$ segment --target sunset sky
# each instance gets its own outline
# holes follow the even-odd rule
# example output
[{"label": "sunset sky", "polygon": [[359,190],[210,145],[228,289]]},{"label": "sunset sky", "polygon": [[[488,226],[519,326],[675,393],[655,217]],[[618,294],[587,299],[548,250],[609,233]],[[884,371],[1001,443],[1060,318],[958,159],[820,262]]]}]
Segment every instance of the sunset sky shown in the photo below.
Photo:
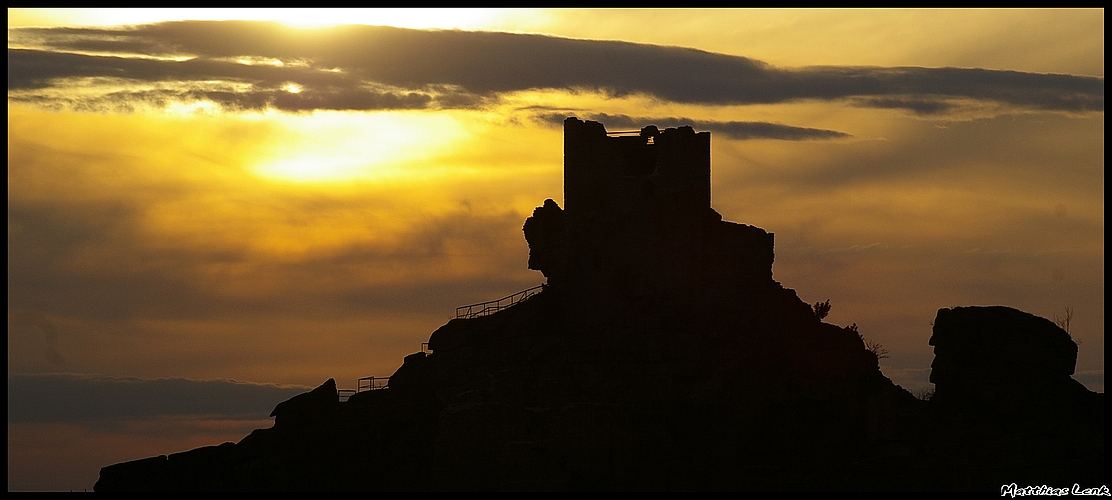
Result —
[{"label": "sunset sky", "polygon": [[1002,304],[1052,319],[1072,309],[1071,333],[1080,343],[1076,379],[1104,392],[1104,10],[1088,10],[290,10],[8,10],[8,490],[90,490],[103,465],[240,439],[255,428],[269,426],[273,405],[331,378],[351,390],[360,376],[388,376],[462,305],[497,298],[544,282],[541,273],[529,270],[521,223],[548,197],[562,204],[562,120],[568,116],[601,121],[611,130],[689,125],[712,136],[712,205],[727,219],[775,232],[774,278],[809,303],[831,299],[830,323],[850,325],[891,352],[880,364],[885,374],[912,392],[929,388],[931,322],[940,307]]}]

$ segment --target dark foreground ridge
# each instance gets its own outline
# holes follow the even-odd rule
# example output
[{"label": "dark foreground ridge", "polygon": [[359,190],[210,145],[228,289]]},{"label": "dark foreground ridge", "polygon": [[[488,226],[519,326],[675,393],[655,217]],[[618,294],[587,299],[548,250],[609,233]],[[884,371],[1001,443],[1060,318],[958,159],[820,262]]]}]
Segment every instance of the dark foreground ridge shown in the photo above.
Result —
[{"label": "dark foreground ridge", "polygon": [[540,293],[486,316],[452,320],[431,334],[429,350],[407,356],[384,390],[360,392],[339,403],[334,380],[276,406],[274,427],[256,430],[241,441],[104,467],[95,491],[342,490],[975,490],[999,493],[1001,485],[1104,486],[1104,394],[1093,393],[1071,378],[1078,349],[1067,333],[1045,319],[1005,307],[963,307],[939,310],[930,342],[937,353],[931,376],[937,391],[929,401],[920,400],[886,378],[856,330],[828,324],[793,292],[772,279],[773,235],[757,227],[726,222],[710,206],[710,136],[685,128],[608,134],[602,124],[570,118],[565,123],[565,208],[547,199],[522,228],[530,247],[529,267],[543,272],[549,283]]}]

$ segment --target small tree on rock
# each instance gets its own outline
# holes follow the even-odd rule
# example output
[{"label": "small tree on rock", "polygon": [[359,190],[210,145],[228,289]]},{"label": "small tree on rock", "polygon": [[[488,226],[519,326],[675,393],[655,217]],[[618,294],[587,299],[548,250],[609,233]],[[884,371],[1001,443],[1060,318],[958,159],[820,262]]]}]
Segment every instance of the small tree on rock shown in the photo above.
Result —
[{"label": "small tree on rock", "polygon": [[1081,341],[1075,338],[1073,338],[1071,330],[1071,323],[1073,315],[1073,311],[1072,308],[1067,306],[1064,311],[1063,315],[1054,314],[1054,323],[1068,334],[1075,343],[1080,346],[1081,345]]},{"label": "small tree on rock", "polygon": [[813,306],[814,313],[819,320],[824,319],[829,313],[831,309],[830,300],[828,299],[824,302],[816,302]]}]

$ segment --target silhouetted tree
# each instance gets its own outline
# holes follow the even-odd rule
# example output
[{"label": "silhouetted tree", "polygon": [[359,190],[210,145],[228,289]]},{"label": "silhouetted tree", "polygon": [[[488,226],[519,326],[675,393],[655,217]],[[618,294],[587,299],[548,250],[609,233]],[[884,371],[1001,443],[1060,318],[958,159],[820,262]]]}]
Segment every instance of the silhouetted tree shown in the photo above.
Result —
[{"label": "silhouetted tree", "polygon": [[829,314],[831,307],[829,298],[824,302],[816,302],[813,306],[814,313],[818,319],[822,320]]},{"label": "silhouetted tree", "polygon": [[1072,308],[1067,306],[1065,310],[1063,315],[1054,314],[1054,323],[1058,326],[1068,334],[1072,334],[1070,330],[1070,324],[1072,319],[1073,313]]},{"label": "silhouetted tree", "polygon": [[1075,338],[1073,338],[1071,330],[1071,323],[1073,315],[1072,307],[1066,306],[1063,315],[1054,314],[1054,323],[1068,334],[1075,343],[1079,346],[1081,345],[1081,341]]}]

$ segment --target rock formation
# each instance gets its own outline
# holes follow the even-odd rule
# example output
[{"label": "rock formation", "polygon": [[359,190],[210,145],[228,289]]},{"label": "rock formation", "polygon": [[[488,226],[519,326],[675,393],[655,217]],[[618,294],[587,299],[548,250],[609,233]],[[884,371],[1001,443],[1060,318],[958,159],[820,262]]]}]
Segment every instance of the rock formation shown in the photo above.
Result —
[{"label": "rock formation", "polygon": [[929,342],[935,349],[935,359],[932,365],[931,382],[936,384],[934,403],[952,411],[993,417],[1004,414],[1034,418],[1050,418],[1059,413],[1078,413],[1080,409],[1070,405],[1084,401],[1082,394],[1090,392],[1071,377],[1076,363],[1078,347],[1066,332],[1048,320],[1010,308],[998,307],[961,307],[939,310],[934,325],[934,333]]},{"label": "rock formation", "polygon": [[[935,346],[935,359],[932,365],[931,380],[937,386],[931,401],[932,446],[940,453],[969,464],[992,463],[999,466],[1023,469],[1038,464],[1049,469],[1062,468],[1062,478],[1057,487],[1070,486],[1074,482],[1104,484],[1104,394],[1094,393],[1072,378],[1077,356],[1077,345],[1066,332],[1050,321],[1012,308],[997,307],[960,307],[938,310],[929,344]],[[1027,484],[1049,484],[1045,481]]]},{"label": "rock formation", "polygon": [[[885,377],[855,329],[823,323],[808,304],[772,278],[773,235],[759,228],[724,221],[710,206],[710,136],[685,127],[663,130],[650,126],[635,134],[608,133],[602,124],[570,118],[565,123],[565,208],[548,199],[526,220],[523,230],[530,247],[529,266],[549,278],[543,292],[490,316],[451,320],[429,338],[430,353],[408,355],[385,389],[361,392],[340,404],[333,381],[277,406],[275,427],[255,431],[240,442],[105,467],[96,490],[821,490],[993,490],[1005,482],[1103,481],[1103,396],[1090,393],[1070,378],[1077,346],[1050,322],[1007,308],[941,309],[934,332],[936,399],[920,401]],[[1069,408],[1067,414],[1036,421],[1061,424],[1064,450],[1083,454],[1024,455],[1003,469],[992,462],[997,438],[1047,443],[1037,427],[1019,425],[972,448],[950,437],[972,435],[989,423],[1011,419],[1001,403],[1020,401]]]}]

